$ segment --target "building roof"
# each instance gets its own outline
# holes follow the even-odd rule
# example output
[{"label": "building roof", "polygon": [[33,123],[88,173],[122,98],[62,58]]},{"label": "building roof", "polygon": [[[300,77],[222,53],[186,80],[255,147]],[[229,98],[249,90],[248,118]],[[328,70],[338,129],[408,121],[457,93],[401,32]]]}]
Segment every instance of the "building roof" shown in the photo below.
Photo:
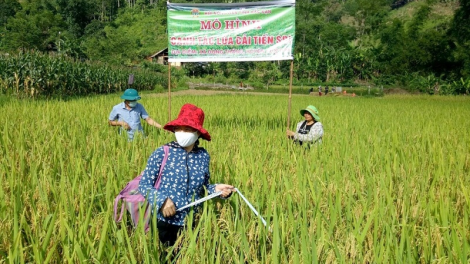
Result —
[{"label": "building roof", "polygon": [[166,49],[161,50],[154,54],[148,57],[150,58],[154,58],[165,53],[168,53],[168,48],[164,48]]}]

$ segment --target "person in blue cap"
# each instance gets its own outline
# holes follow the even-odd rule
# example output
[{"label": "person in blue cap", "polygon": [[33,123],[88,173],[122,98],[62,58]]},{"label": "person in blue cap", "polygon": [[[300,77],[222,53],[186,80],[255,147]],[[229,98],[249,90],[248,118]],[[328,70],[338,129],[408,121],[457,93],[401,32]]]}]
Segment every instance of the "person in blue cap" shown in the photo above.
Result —
[{"label": "person in blue cap", "polygon": [[136,102],[142,98],[138,94],[137,90],[130,88],[131,89],[126,89],[121,97],[125,101],[121,103],[114,106],[109,116],[108,121],[109,126],[119,126],[120,134],[123,130],[127,131],[128,139],[133,140],[135,133],[139,132],[143,133],[143,128],[141,124],[141,118],[145,120],[148,124],[157,128],[162,128],[162,126],[150,117],[146,111],[142,104]]}]

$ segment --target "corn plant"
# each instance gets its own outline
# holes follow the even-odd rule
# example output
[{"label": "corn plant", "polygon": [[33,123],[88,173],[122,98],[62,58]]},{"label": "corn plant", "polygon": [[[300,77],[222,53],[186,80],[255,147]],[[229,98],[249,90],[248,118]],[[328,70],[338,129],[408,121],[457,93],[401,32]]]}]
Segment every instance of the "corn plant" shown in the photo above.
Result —
[{"label": "corn plant", "polygon": [[152,90],[155,85],[167,86],[167,76],[146,70],[135,70],[123,68],[117,68],[101,64],[92,64],[73,61],[67,57],[59,56],[50,56],[37,53],[26,53],[17,55],[0,55],[0,93],[11,94],[21,97],[69,97],[94,94],[107,94],[125,90],[128,86],[128,75],[133,74],[136,81],[132,87],[141,90]]}]

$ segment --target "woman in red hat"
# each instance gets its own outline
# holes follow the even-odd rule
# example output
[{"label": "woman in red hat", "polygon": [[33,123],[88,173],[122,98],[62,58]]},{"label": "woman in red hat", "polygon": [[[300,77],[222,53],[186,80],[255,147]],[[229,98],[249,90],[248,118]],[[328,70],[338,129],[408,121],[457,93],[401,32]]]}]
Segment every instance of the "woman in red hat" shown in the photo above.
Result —
[{"label": "woman in red hat", "polygon": [[204,116],[203,110],[191,104],[185,104],[181,109],[177,118],[164,126],[165,130],[175,133],[176,140],[167,144],[169,151],[166,163],[162,172],[160,186],[158,190],[154,187],[164,155],[163,146],[154,151],[149,158],[139,185],[139,192],[145,196],[149,204],[153,204],[152,214],[157,216],[157,223],[160,241],[169,245],[173,245],[177,239],[177,235],[184,225],[184,220],[190,209],[176,210],[190,203],[204,196],[204,188],[210,194],[215,192],[222,191],[221,198],[227,198],[235,191],[233,186],[225,184],[209,184],[210,175],[209,168],[210,156],[204,148],[198,146],[200,138],[210,141],[212,136],[203,128]]}]

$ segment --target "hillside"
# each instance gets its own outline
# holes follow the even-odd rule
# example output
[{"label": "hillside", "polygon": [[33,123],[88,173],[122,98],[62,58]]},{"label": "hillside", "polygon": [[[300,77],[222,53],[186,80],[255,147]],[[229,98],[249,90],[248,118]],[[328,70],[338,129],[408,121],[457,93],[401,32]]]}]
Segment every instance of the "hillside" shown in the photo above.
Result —
[{"label": "hillside", "polygon": [[[423,92],[445,91],[449,93],[461,93],[466,90],[465,85],[470,82],[470,56],[467,51],[470,46],[470,0],[393,1],[389,0],[301,0],[296,2],[295,19],[294,74],[295,82],[302,84],[337,84],[356,83],[400,87]],[[144,0],[107,0],[45,1],[35,0],[27,1],[5,0],[0,3],[0,53],[15,53],[27,51],[37,51],[49,54],[58,54],[93,63],[97,62],[127,67],[140,67],[163,73],[167,70],[146,61],[148,56],[166,47],[168,42],[167,31],[166,3],[162,1]],[[177,74],[189,76],[213,78],[211,81],[238,83],[242,81],[251,82],[256,87],[265,87],[270,84],[284,84],[289,77],[290,65],[288,61],[268,62],[231,62],[213,63],[204,68],[198,63],[188,64]]]},{"label": "hillside", "polygon": [[[430,4],[431,12],[424,25],[423,29],[433,28],[434,27],[450,23],[456,11],[459,7],[459,1],[450,1],[448,2],[439,2]],[[417,13],[418,9],[426,5],[427,5],[426,1],[413,1],[399,8],[390,11],[389,16],[389,20],[397,19],[405,21],[411,21],[414,15]]]}]

